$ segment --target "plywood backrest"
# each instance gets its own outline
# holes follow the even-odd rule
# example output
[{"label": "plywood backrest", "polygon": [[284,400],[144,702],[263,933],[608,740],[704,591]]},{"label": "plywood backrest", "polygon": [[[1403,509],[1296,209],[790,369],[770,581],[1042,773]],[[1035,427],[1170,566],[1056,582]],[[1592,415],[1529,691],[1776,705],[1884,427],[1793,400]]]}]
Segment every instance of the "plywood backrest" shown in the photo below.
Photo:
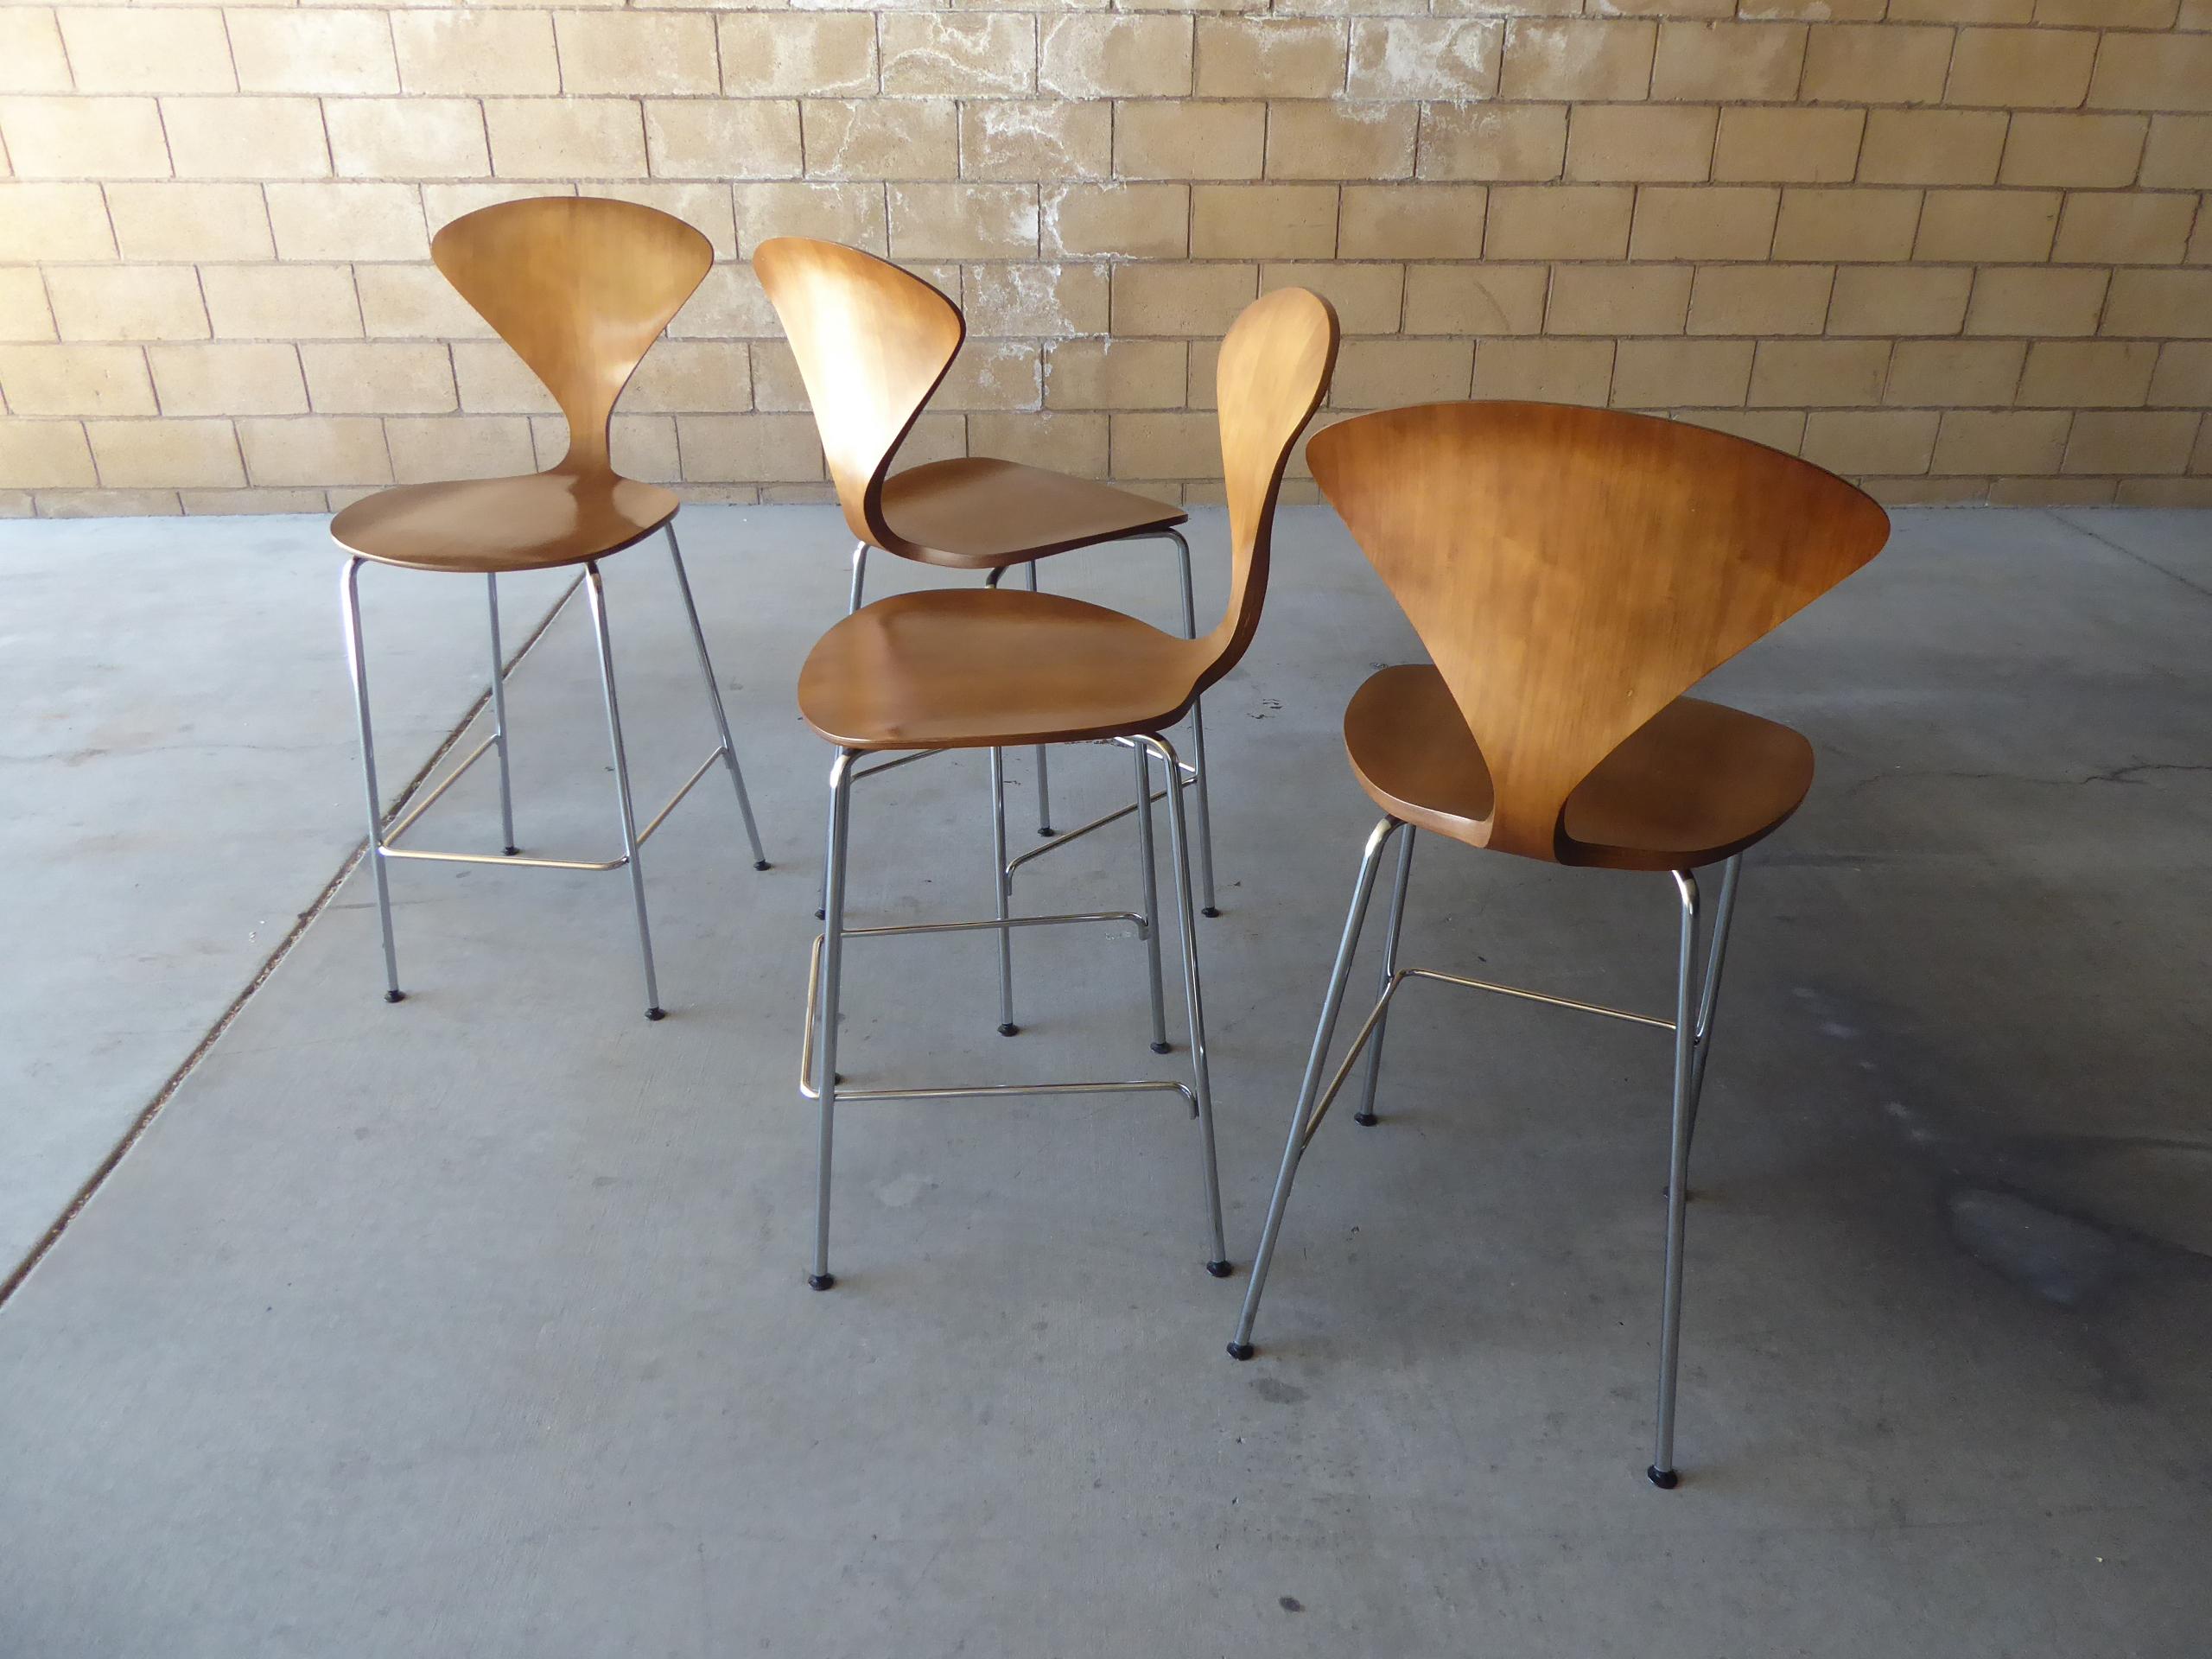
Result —
[{"label": "plywood backrest", "polygon": [[1217,397],[1232,556],[1230,593],[1226,614],[1211,638],[1217,655],[1200,683],[1209,686],[1236,665],[1257,627],[1268,580],[1273,520],[1282,478],[1291,450],[1326,391],[1338,352],[1340,325],[1329,302],[1305,289],[1290,288],[1268,294],[1244,309],[1222,343],[1217,377]]},{"label": "plywood backrest", "polygon": [[776,238],[760,244],[752,261],[784,327],[806,387],[826,461],[848,523],[855,536],[897,553],[914,550],[888,531],[880,513],[880,489],[896,449],[953,360],[965,334],[958,307],[927,283],[875,257],[841,245],[799,238]]},{"label": "plywood backrest", "polygon": [[446,225],[432,241],[432,257],[448,281],[518,353],[557,400],[569,427],[569,449],[557,471],[609,471],[608,424],[614,403],[644,355],[712,267],[712,249],[706,237],[680,219],[642,205],[602,198],[549,197],[499,203],[468,213]]},{"label": "plywood backrest", "polygon": [[1815,466],[1746,441],[1678,422],[1574,406],[1493,402],[1429,405],[1363,416],[1315,435],[1306,452],[1317,480],[1413,623],[1489,763],[1496,797],[1487,844],[1531,857],[1554,859],[1567,796],[1618,746],[1678,695],[1868,562],[1887,540],[1888,518],[1868,496]]}]

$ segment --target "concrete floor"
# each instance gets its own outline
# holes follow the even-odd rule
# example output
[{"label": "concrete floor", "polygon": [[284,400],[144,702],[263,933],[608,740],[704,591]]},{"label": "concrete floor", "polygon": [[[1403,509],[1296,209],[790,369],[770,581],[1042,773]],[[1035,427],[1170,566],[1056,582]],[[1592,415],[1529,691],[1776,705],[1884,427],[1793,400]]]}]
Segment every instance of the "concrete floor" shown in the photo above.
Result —
[{"label": "concrete floor", "polygon": [[[1662,1212],[1666,1048],[1652,1033],[1427,987],[1400,1005],[1376,1129],[1333,1119],[1306,1163],[1249,1366],[1224,1356],[1360,838],[1375,815],[1342,766],[1337,717],[1370,666],[1414,654],[1407,629],[1332,518],[1287,514],[1267,626],[1211,706],[1225,915],[1202,931],[1234,1280],[1205,1277],[1193,1130],[1172,1102],[855,1105],[841,1115],[834,1294],[808,1294],[814,1124],[792,1090],[827,754],[791,711],[795,665],[842,595],[842,533],[831,512],[692,510],[682,522],[776,869],[750,870],[728,791],[705,785],[647,849],[667,1021],[644,1021],[623,878],[450,866],[397,871],[404,1005],[380,1001],[373,906],[357,876],[310,925],[0,1313],[0,1653],[48,1656],[842,1654],[2199,1654],[2212,1530],[2212,524],[2185,513],[1903,512],[1891,552],[1712,683],[1813,736],[1823,770],[1808,809],[1750,861],[1700,1138],[1677,1493],[1644,1484]],[[39,603],[8,611],[6,1025],[4,1249],[35,1240],[340,866],[354,836],[351,735],[319,523],[10,524],[0,563]],[[986,939],[861,941],[849,958],[844,1064],[852,1078],[1172,1075],[1144,1046],[1141,949],[1116,929],[1020,938],[1021,1037],[1000,1039]],[[1423,842],[1407,957],[1658,1008],[1669,995],[1672,893],[1656,879],[1550,870]],[[952,759],[860,785],[855,919],[978,914],[989,899],[981,766]],[[522,840],[591,856],[613,828],[587,632],[566,612],[513,681]],[[475,594],[393,578],[369,620],[390,776],[403,781],[476,696]],[[608,568],[635,772],[657,801],[709,741],[664,562],[642,549]],[[1027,908],[1122,908],[1134,887],[1128,837],[1109,831],[1024,872]],[[1145,549],[1056,561],[1060,586],[1169,617],[1166,558]],[[1057,818],[1119,804],[1127,761],[1084,748],[1055,768]],[[490,774],[464,782],[423,827],[446,845],[494,842]]]}]

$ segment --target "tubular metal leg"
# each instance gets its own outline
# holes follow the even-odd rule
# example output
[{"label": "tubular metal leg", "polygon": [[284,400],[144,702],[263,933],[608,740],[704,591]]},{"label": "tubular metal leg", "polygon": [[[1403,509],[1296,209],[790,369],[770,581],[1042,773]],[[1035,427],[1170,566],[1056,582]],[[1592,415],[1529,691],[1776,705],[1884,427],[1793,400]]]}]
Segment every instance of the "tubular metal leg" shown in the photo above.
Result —
[{"label": "tubular metal leg", "polygon": [[[1051,821],[1047,747],[1039,744],[1034,750],[1037,785],[1038,834],[1041,836],[1049,837],[1055,834]],[[1033,594],[1039,590],[1039,562],[1033,560],[1027,565],[1028,589]]]},{"label": "tubular metal leg", "polygon": [[397,980],[395,942],[385,859],[383,855],[383,817],[375,764],[366,666],[359,620],[358,576],[362,559],[357,556],[347,560],[340,582],[341,612],[356,702],[363,764],[368,832],[365,858],[372,872],[380,924],[387,982],[386,1001],[395,1003],[405,999]]},{"label": "tubular metal leg", "polygon": [[665,530],[672,564],[721,741],[721,754],[732,779],[750,846],[754,856],[754,869],[763,871],[769,868],[742,775],[727,715],[671,521]]},{"label": "tubular metal leg", "polygon": [[1294,1179],[1306,1144],[1308,1116],[1316,1096],[1382,853],[1391,836],[1402,827],[1399,820],[1385,816],[1370,833],[1363,851],[1355,888],[1296,1104],[1283,1157],[1236,1330],[1227,1351],[1237,1360],[1249,1359],[1255,1351],[1250,1339],[1257,1309]]},{"label": "tubular metal leg", "polygon": [[1741,868],[1742,855],[1739,852],[1724,863],[1720,893],[1716,905],[1711,938],[1707,946],[1704,985],[1700,1001],[1694,1036],[1695,1048],[1689,1112],[1689,1139],[1694,1140],[1707,1063],[1709,1058],[1713,1020]]},{"label": "tubular metal leg", "polygon": [[[1409,823],[1403,831],[1389,916],[1377,989],[1378,999],[1388,995],[1395,969],[1416,832]],[[1377,1018],[1370,1044],[1361,1109],[1354,1115],[1354,1122],[1370,1128],[1379,1122],[1374,1109],[1387,1027],[1388,1007]]]},{"label": "tubular metal leg", "polygon": [[856,541],[851,558],[851,571],[848,612],[849,616],[861,608],[862,602],[868,550],[868,543],[864,541]]},{"label": "tubular metal leg", "polygon": [[[1011,884],[1007,866],[1004,785],[1004,751],[999,747],[991,748],[989,768],[993,804],[993,834],[995,886],[998,919],[1003,924],[1010,917]],[[1001,1020],[997,1028],[1001,1035],[1009,1037],[1018,1033],[1018,1027],[1014,1023],[1011,950],[1012,929],[1002,926],[997,930]]]},{"label": "tubular metal leg", "polygon": [[1227,1255],[1219,1192],[1192,893],[1190,842],[1181,791],[1173,785],[1179,775],[1179,758],[1165,739],[1155,734],[1139,737],[1139,742],[1158,755],[1170,785],[1166,792],[1182,951],[1193,1076],[1193,1099],[1200,1125],[1203,1172],[1209,1209],[1212,1255],[1206,1263],[1207,1271],[1217,1279],[1229,1276],[1233,1268]]},{"label": "tubular metal leg", "polygon": [[844,902],[851,781],[856,751],[841,750],[830,774],[830,798],[827,840],[824,930],[819,991],[820,1020],[816,1051],[818,1107],[817,1215],[813,1265],[807,1281],[815,1291],[825,1291],[835,1285],[828,1259],[836,1085],[836,1054],[844,922]]},{"label": "tubular metal leg", "polygon": [[519,850],[515,839],[505,693],[505,670],[501,639],[500,618],[496,574],[486,574],[491,659],[490,694],[498,757],[503,830],[503,851],[506,856],[516,856]]},{"label": "tubular metal leg", "polygon": [[1688,871],[1675,873],[1681,907],[1667,1230],[1654,1461],[1646,1472],[1654,1484],[1669,1491],[1679,1483],[1673,1459],[1690,1131],[1696,1108],[1695,963],[1700,904],[1698,882]]},{"label": "tubular metal leg", "polygon": [[[1210,918],[1217,917],[1210,801],[1202,700],[1193,702],[1191,715],[1199,838],[1199,864],[1203,899],[1202,913]],[[1178,531],[1165,531],[1178,545],[1185,638],[1198,639],[1192,559],[1187,541]]]},{"label": "tubular metal leg", "polygon": [[616,778],[620,824],[625,856],[632,887],[639,935],[648,1020],[658,1020],[665,1016],[658,993],[643,876],[621,727],[601,573],[596,561],[586,564],[586,593],[594,621]]},{"label": "tubular metal leg", "polygon": [[1133,747],[1136,786],[1136,810],[1141,880],[1141,904],[1147,955],[1152,1031],[1151,1049],[1159,1055],[1171,1052],[1165,1028],[1163,982],[1154,845],[1154,830],[1150,796],[1149,753],[1141,745]]}]

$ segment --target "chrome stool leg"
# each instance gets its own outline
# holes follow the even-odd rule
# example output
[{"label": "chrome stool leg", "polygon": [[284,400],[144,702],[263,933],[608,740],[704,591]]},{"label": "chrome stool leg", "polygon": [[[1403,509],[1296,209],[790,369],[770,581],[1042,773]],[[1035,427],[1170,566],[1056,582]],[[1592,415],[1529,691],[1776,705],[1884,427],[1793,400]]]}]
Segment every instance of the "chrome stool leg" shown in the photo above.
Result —
[{"label": "chrome stool leg", "polygon": [[1149,753],[1142,745],[1134,745],[1143,926],[1147,947],[1152,1033],[1151,1050],[1158,1055],[1172,1052],[1166,1033],[1154,823],[1150,790]]},{"label": "chrome stool leg", "polygon": [[1715,910],[1712,935],[1707,944],[1703,989],[1700,998],[1694,1035],[1695,1058],[1694,1062],[1689,1120],[1689,1137],[1694,1140],[1706,1068],[1710,1053],[1712,1030],[1740,874],[1742,854],[1730,857],[1723,866],[1721,889]]},{"label": "chrome stool leg", "polygon": [[359,617],[358,576],[363,559],[357,556],[347,560],[340,582],[341,607],[348,657],[353,683],[361,746],[368,830],[365,857],[372,869],[388,985],[385,1001],[394,1003],[405,1000],[397,975],[396,948],[389,891],[382,813],[374,755],[367,674]]},{"label": "chrome stool leg", "polygon": [[[1202,699],[1193,701],[1191,712],[1199,842],[1199,862],[1203,902],[1202,913],[1210,918],[1217,918],[1209,789]],[[1198,633],[1192,561],[1187,540],[1178,531],[1171,530],[1164,532],[1176,543],[1179,554],[1185,637],[1196,640]]]},{"label": "chrome stool leg", "polygon": [[828,1264],[836,1072],[836,1052],[842,949],[851,785],[856,751],[841,749],[830,773],[830,796],[827,836],[824,931],[818,985],[821,1015],[815,1055],[818,1113],[817,1228],[813,1264],[807,1283],[817,1291],[827,1291],[836,1283]]},{"label": "chrome stool leg", "polygon": [[721,754],[730,772],[757,872],[769,868],[742,774],[721,696],[671,520],[665,529],[673,569],[695,645],[721,742]]},{"label": "chrome stool leg", "polygon": [[1679,1483],[1673,1459],[1690,1128],[1695,1110],[1694,974],[1700,905],[1699,887],[1694,875],[1685,871],[1674,874],[1680,898],[1680,938],[1675,1020],[1667,1227],[1654,1461],[1646,1473],[1654,1484],[1670,1491]]},{"label": "chrome stool leg", "polygon": [[868,543],[856,540],[851,558],[851,570],[848,611],[849,615],[861,608]]},{"label": "chrome stool leg", "polygon": [[995,903],[997,906],[1001,1020],[996,1029],[1002,1037],[1017,1035],[1019,1028],[1014,1021],[1011,941],[1013,930],[1005,925],[1011,915],[1011,882],[1007,867],[1004,779],[1004,751],[995,747],[989,751],[989,773],[993,803],[993,835]]},{"label": "chrome stool leg", "polygon": [[501,641],[500,619],[496,574],[486,574],[491,659],[490,696],[498,756],[505,856],[518,855],[514,826],[505,691],[505,668]]},{"label": "chrome stool leg", "polygon": [[586,563],[586,591],[594,627],[617,787],[624,857],[630,874],[637,915],[647,1004],[646,1019],[656,1021],[665,1017],[658,993],[642,868],[622,733],[601,573],[596,561]]},{"label": "chrome stool leg", "polygon": [[[1050,837],[1055,834],[1051,819],[1047,747],[1040,744],[1033,749],[1036,771],[1038,832],[1040,836]],[[1027,566],[1028,590],[1033,594],[1039,591],[1039,562],[1032,559]]]},{"label": "chrome stool leg", "polygon": [[1270,1205],[1236,1329],[1227,1351],[1240,1362],[1254,1356],[1251,1333],[1296,1171],[1316,1125],[1310,1119],[1382,854],[1391,836],[1402,827],[1399,821],[1385,816],[1370,835],[1363,855],[1348,915],[1321,1011]]},{"label": "chrome stool leg", "polygon": [[[1377,989],[1378,998],[1388,997],[1395,971],[1416,831],[1409,823],[1403,831],[1386,931]],[[1386,1007],[1375,1023],[1368,1059],[1361,1109],[1353,1116],[1355,1122],[1370,1128],[1378,1122],[1375,1109],[1388,1017]]]}]

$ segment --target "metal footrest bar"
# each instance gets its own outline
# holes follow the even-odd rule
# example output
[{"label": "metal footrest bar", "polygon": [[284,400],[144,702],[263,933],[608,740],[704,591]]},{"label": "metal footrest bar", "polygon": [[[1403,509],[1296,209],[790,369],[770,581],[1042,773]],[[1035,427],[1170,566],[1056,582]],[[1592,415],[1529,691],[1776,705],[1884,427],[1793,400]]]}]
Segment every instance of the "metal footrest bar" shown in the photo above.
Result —
[{"label": "metal footrest bar", "polygon": [[[1072,830],[1056,832],[1054,838],[1029,849],[1012,859],[1006,867],[1008,876],[1023,865],[1094,831],[1132,816],[1137,809],[1134,802]],[[1178,760],[1178,769],[1186,782],[1195,782],[1198,774],[1194,766]],[[1099,740],[1102,744],[1133,749],[1141,747],[1132,740],[1122,738]],[[1151,792],[1149,800],[1152,804],[1166,800],[1165,789]]]}]

